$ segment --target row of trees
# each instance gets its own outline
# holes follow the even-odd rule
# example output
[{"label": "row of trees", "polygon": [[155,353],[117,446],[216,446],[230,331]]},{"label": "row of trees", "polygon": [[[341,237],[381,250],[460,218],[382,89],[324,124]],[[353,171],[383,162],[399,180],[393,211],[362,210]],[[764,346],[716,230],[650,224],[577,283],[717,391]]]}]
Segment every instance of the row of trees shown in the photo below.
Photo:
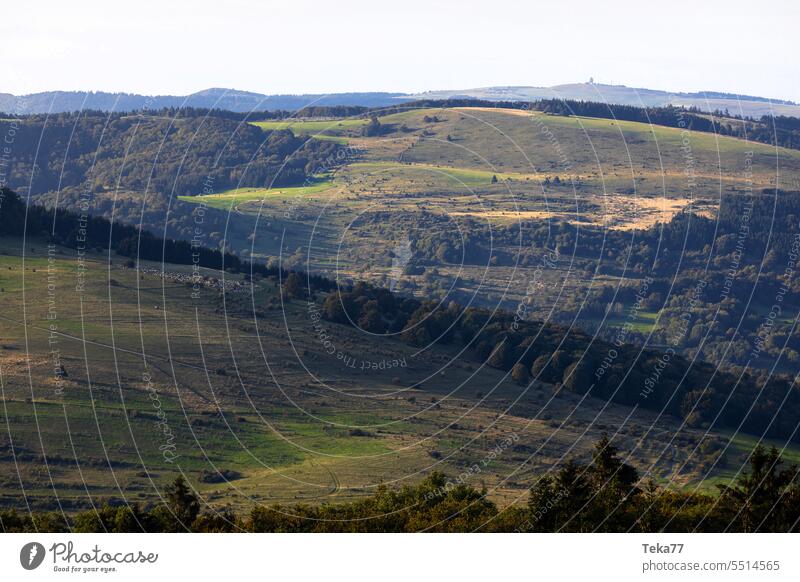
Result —
[{"label": "row of trees", "polygon": [[800,527],[800,485],[797,467],[784,467],[778,450],[759,447],[752,452],[748,468],[730,485],[720,486],[718,495],[668,489],[641,480],[637,470],[622,459],[614,445],[604,436],[596,445],[592,460],[587,465],[570,460],[553,472],[540,477],[532,487],[526,505],[501,509],[487,498],[487,490],[449,480],[443,473],[433,473],[419,484],[394,490],[380,485],[372,496],[340,504],[255,506],[246,516],[205,507],[183,477],[178,477],[163,493],[163,502],[150,507],[107,503],[98,509],[69,516],[52,512],[21,514],[14,510],[0,511],[0,530],[7,532],[320,532],[658,532],[796,532]]},{"label": "row of trees", "polygon": [[50,209],[35,205],[27,206],[15,192],[5,188],[0,190],[0,235],[15,236],[42,237],[51,242],[70,248],[84,247],[88,249],[112,250],[116,255],[130,259],[132,263],[139,260],[146,260],[167,263],[198,266],[223,271],[248,275],[260,275],[276,281],[291,278],[302,281],[305,289],[316,291],[330,291],[336,288],[336,282],[321,276],[294,272],[261,263],[242,260],[239,256],[216,249],[200,246],[194,246],[188,241],[161,238],[132,226],[111,222],[105,218],[93,216],[85,218],[71,211]]},{"label": "row of trees", "polygon": [[797,439],[797,416],[800,411],[800,390],[787,376],[775,375],[764,385],[747,374],[735,375],[707,363],[692,361],[676,353],[640,348],[625,341],[605,341],[593,338],[583,332],[556,324],[523,320],[510,313],[470,307],[466,309],[453,302],[447,305],[397,296],[385,289],[359,282],[351,288],[329,293],[323,302],[321,315],[330,322],[354,326],[373,334],[398,333],[405,342],[415,346],[456,343],[467,347],[475,359],[499,370],[508,371],[513,379],[525,385],[533,381],[557,384],[570,391],[671,414],[684,419],[691,426],[707,428],[712,426],[738,428],[754,434]]}]

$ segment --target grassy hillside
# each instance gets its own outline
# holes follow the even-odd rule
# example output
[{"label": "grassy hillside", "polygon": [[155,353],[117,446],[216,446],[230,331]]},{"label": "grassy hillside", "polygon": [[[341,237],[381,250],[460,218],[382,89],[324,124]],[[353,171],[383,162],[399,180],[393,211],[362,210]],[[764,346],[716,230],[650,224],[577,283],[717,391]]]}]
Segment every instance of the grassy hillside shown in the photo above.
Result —
[{"label": "grassy hillside", "polygon": [[[774,297],[789,257],[800,181],[800,152],[737,138],[631,121],[554,115],[517,109],[461,107],[409,110],[380,117],[378,135],[362,136],[361,131],[339,130],[348,140],[347,154],[324,189],[288,191],[281,189],[182,199],[237,211],[234,225],[249,217],[259,224],[244,237],[227,237],[233,248],[266,260],[277,256],[283,265],[321,272],[342,281],[368,280],[416,295],[513,310],[523,303],[531,316],[577,325],[611,339],[623,328],[629,340],[664,348],[674,342],[688,308],[694,316],[678,345],[683,353],[727,365],[768,369],[789,372],[800,357],[800,344],[786,340],[800,303],[793,293],[786,297],[788,315],[777,322],[766,357],[748,357],[765,333],[762,325],[773,301],[755,299]],[[629,315],[648,274],[657,278],[646,294],[648,305]],[[690,299],[698,280],[709,283],[702,307]],[[735,304],[716,315],[719,299],[732,293]],[[750,233],[736,248],[743,219]],[[757,201],[755,218],[747,210],[748,200]],[[719,288],[729,278],[730,290]]]},{"label": "grassy hillside", "polygon": [[[72,249],[47,246],[43,241],[6,238],[0,242],[0,285],[6,308],[0,317],[3,447],[0,501],[5,506],[76,509],[108,497],[153,502],[176,475],[184,474],[213,506],[249,507],[255,502],[337,501],[371,494],[379,483],[399,485],[416,482],[435,469],[455,476],[476,462],[482,469],[471,478],[490,487],[490,496],[504,505],[523,498],[534,477],[570,455],[585,458],[601,432],[613,432],[649,476],[680,487],[725,473],[744,460],[748,448],[735,444],[717,464],[719,446],[710,453],[695,450],[701,442],[727,443],[727,437],[678,427],[675,420],[562,392],[549,385],[519,386],[502,373],[461,357],[457,347],[434,345],[422,350],[390,337],[375,337],[346,326],[326,323],[324,336],[306,301],[286,299],[269,278],[247,283],[241,276],[203,270],[203,283],[193,288],[192,267],[142,262],[136,270],[121,257],[90,253],[82,264]],[[510,438],[514,446],[495,449]]]},{"label": "grassy hillside", "polygon": [[[350,131],[348,155],[330,177],[330,187],[290,190],[274,187],[263,191],[238,191],[181,199],[254,216],[268,233],[251,232],[248,241],[229,236],[231,246],[265,258],[279,256],[290,265],[301,265],[346,279],[367,279],[385,283],[392,280],[392,254],[408,240],[415,244],[425,214],[437,215],[443,228],[465,233],[476,226],[516,231],[518,240],[543,227],[556,232],[555,224],[564,222],[581,227],[627,231],[652,228],[687,209],[714,220],[722,198],[761,193],[763,189],[793,189],[800,181],[800,152],[734,138],[634,122],[560,116],[510,109],[462,108],[411,110],[378,118],[384,131],[377,137],[364,137]],[[460,260],[436,261],[435,281],[411,275],[403,279],[410,291],[431,294],[455,285],[484,305],[492,305],[502,296],[512,305],[524,297],[524,289],[501,268],[516,265],[513,278],[531,278],[518,246],[494,249],[502,258],[487,272],[485,265],[463,265]],[[375,227],[371,218],[386,210],[407,226],[386,233]],[[568,248],[573,257],[564,265],[576,274],[592,266]],[[293,127],[331,127],[337,120],[292,120]],[[549,268],[547,275],[570,286],[566,272],[555,273]],[[648,266],[631,264],[629,268],[640,272]],[[343,127],[364,119],[342,120]],[[601,265],[605,258],[598,254],[592,261]],[[633,232],[625,244],[636,244]],[[551,238],[549,248],[559,244]]]},{"label": "grassy hillside", "polygon": [[[612,341],[625,329],[625,340],[726,364],[792,371],[800,350],[790,331],[800,304],[791,285],[760,361],[747,361],[780,287],[797,220],[795,190],[800,180],[800,153],[741,140],[632,122],[547,115],[534,112],[461,108],[413,110],[382,116],[373,135],[365,135],[366,119],[279,121],[253,125],[215,121],[208,146],[189,151],[196,189],[172,189],[187,134],[207,135],[198,120],[181,123],[176,136],[154,119],[136,129],[173,140],[153,192],[146,185],[151,154],[132,137],[137,120],[122,118],[101,174],[70,183],[60,202],[73,205],[88,193],[91,207],[117,219],[143,216],[153,230],[191,238],[249,257],[324,274],[342,283],[368,280],[419,298],[518,311],[527,319],[557,321]],[[601,433],[610,431],[646,475],[671,486],[707,488],[735,476],[754,443],[750,437],[686,427],[674,418],[568,393],[547,382],[523,388],[504,371],[484,366],[454,345],[413,346],[390,333],[377,335],[344,325],[320,322],[305,300],[282,297],[275,279],[203,271],[210,278],[194,290],[191,267],[142,262],[138,271],[124,257],[89,251],[85,266],[69,248],[48,249],[45,241],[5,238],[0,257],[0,285],[6,308],[0,318],[0,372],[3,392],[0,503],[85,509],[93,498],[122,497],[151,502],[176,475],[184,473],[212,505],[248,507],[254,502],[334,501],[368,496],[380,482],[400,486],[439,469],[452,476],[477,463],[483,469],[471,479],[502,505],[523,498],[536,477],[570,456],[585,458]],[[744,251],[736,247],[744,200],[758,199]],[[59,179],[64,143],[48,152],[47,181]],[[208,161],[237,130],[244,133],[222,166]],[[131,143],[137,156],[132,174],[111,153]],[[263,161],[264,178],[248,182],[248,156]],[[225,178],[208,189],[201,187],[209,166]],[[676,326],[688,312],[692,323],[675,344]],[[294,180],[275,182],[283,163],[294,169]],[[698,281],[707,282],[702,302],[692,299]],[[729,271],[736,272],[724,303],[722,286]],[[515,445],[492,457],[498,444],[513,436]],[[45,188],[38,199],[51,202],[61,193]],[[22,158],[19,177],[34,159]]]}]

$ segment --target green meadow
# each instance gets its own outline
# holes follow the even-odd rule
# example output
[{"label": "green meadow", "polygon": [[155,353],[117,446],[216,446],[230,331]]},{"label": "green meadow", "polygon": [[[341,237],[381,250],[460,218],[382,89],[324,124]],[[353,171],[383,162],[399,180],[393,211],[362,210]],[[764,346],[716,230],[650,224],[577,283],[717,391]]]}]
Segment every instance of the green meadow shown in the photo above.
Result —
[{"label": "green meadow", "polygon": [[224,210],[235,209],[238,205],[248,202],[255,202],[275,200],[282,200],[313,195],[323,193],[333,188],[333,178],[329,177],[320,178],[313,184],[305,186],[266,188],[238,188],[217,193],[198,196],[180,196],[179,199],[183,201],[198,204],[203,204],[209,207]]}]

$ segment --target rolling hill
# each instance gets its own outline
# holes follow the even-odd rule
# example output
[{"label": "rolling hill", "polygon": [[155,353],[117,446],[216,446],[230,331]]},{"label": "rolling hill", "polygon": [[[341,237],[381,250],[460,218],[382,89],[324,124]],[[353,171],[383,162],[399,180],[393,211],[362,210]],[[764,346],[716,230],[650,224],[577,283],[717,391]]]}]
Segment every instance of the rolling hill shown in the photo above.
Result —
[{"label": "rolling hill", "polygon": [[270,95],[225,88],[212,88],[183,96],[169,95],[150,96],[127,93],[111,93],[99,91],[52,91],[17,96],[7,93],[0,93],[0,112],[19,114],[56,113],[84,110],[113,111],[123,112],[146,109],[179,108],[183,107],[212,108],[238,112],[259,111],[296,111],[309,106],[331,106],[342,105],[372,107],[390,106],[419,99],[445,100],[460,97],[494,101],[529,101],[545,99],[559,99],[600,102],[618,105],[630,105],[640,107],[684,106],[708,112],[729,110],[731,114],[757,118],[766,115],[800,117],[800,105],[785,100],[710,91],[686,93],[595,83],[573,83],[546,87],[524,86],[503,86],[467,89],[437,90],[414,94],[391,92],[359,92],[324,94]]},{"label": "rolling hill", "polygon": [[[343,314],[329,313],[331,290],[291,289],[281,275],[159,261],[160,241],[140,246],[134,236],[121,245],[98,241],[79,253],[74,244],[81,228],[52,237],[6,231],[0,251],[0,284],[7,309],[0,321],[2,383],[6,479],[0,488],[6,506],[23,498],[36,508],[84,509],[98,496],[153,502],[176,475],[184,474],[213,507],[242,508],[253,503],[343,501],[369,496],[378,485],[416,483],[437,469],[452,477],[491,454],[499,442],[516,439],[478,478],[501,506],[524,498],[539,475],[573,455],[586,461],[601,433],[609,432],[646,476],[675,487],[706,490],[735,476],[762,435],[793,457],[792,420],[769,413],[798,397],[786,378],[800,350],[791,332],[799,307],[793,282],[781,292],[797,226],[800,152],[732,137],[638,122],[481,107],[427,107],[353,117],[253,121],[200,112],[177,115],[63,115],[47,121],[37,116],[0,122],[0,130],[17,137],[9,177],[30,202],[87,212],[201,245],[233,251],[240,258],[323,275],[354,291]],[[452,314],[460,305],[504,313],[496,333],[465,349],[468,327],[453,328],[458,341],[426,341],[426,334],[408,333],[423,299]],[[617,343],[625,345],[626,360],[611,359],[602,387],[593,390],[574,354],[586,353],[600,363]],[[523,335],[506,333],[515,312],[522,322],[545,322],[547,351],[532,359]],[[363,281],[395,290],[397,299],[370,290]],[[781,318],[768,315],[777,295],[783,304]],[[637,386],[649,381],[654,396],[642,399]],[[499,347],[504,333],[513,339],[513,349]],[[436,316],[418,328],[435,330]]]},{"label": "rolling hill", "polygon": [[596,83],[574,83],[547,87],[529,87],[525,86],[495,87],[424,92],[412,96],[418,99],[448,99],[465,97],[493,101],[531,101],[545,99],[558,99],[599,102],[617,105],[629,105],[639,107],[661,107],[671,105],[693,108],[708,112],[728,110],[731,114],[757,118],[764,115],[800,117],[800,105],[790,101],[753,96],[707,91],[688,93],[666,91]]},{"label": "rolling hill", "polygon": [[422,351],[390,337],[379,339],[347,326],[324,324],[324,335],[307,302],[282,297],[274,280],[257,278],[252,285],[241,277],[202,268],[198,285],[192,267],[143,261],[130,268],[123,259],[94,251],[83,259],[82,293],[75,293],[77,251],[31,240],[3,238],[0,279],[6,312],[0,319],[4,468],[0,504],[17,508],[22,499],[32,508],[72,511],[91,507],[92,499],[111,498],[151,504],[176,475],[186,475],[205,501],[218,508],[250,508],[254,503],[342,501],[372,494],[380,482],[394,486],[417,482],[435,469],[451,476],[488,456],[499,442],[512,438],[515,445],[486,465],[479,478],[502,506],[525,497],[535,475],[568,456],[587,459],[593,442],[610,430],[648,477],[683,486],[723,480],[745,461],[752,438],[742,435],[730,446],[724,433],[685,429],[673,418],[587,398],[544,383],[521,387],[501,371],[481,366],[452,346],[432,345]]},{"label": "rolling hill", "polygon": [[[608,432],[648,479],[676,488],[701,489],[736,478],[758,438],[773,428],[738,419],[757,387],[748,379],[726,397],[734,377],[673,356],[672,365],[690,368],[685,372],[661,369],[663,394],[637,395],[642,377],[657,366],[664,353],[607,343],[572,328],[513,319],[512,314],[421,303],[361,284],[335,291],[330,282],[235,262],[233,256],[194,260],[195,248],[115,229],[101,219],[84,228],[79,214],[56,215],[57,234],[43,238],[53,214],[41,208],[25,211],[11,192],[3,191],[0,287],[6,309],[0,320],[4,474],[0,490],[1,504],[70,512],[91,507],[98,499],[112,497],[131,503],[154,504],[175,476],[187,477],[204,502],[218,509],[249,509],[255,504],[344,501],[373,495],[383,483],[397,488],[439,471],[454,479],[475,465],[469,476],[487,487],[488,496],[503,507],[524,499],[540,475],[568,458],[591,459],[593,443]],[[613,369],[633,369],[639,376],[613,380],[602,390],[584,384],[586,374],[614,345]],[[680,391],[682,400],[706,410],[705,415],[681,417],[668,403]],[[400,322],[402,333],[373,325],[365,315],[374,297],[386,326]],[[799,453],[785,441],[785,420],[778,418],[776,443],[790,459]],[[780,384],[762,389],[764,406],[781,391]],[[793,395],[784,408],[790,417],[798,403]],[[152,253],[181,260],[176,263],[154,260]],[[525,361],[534,376],[517,369]],[[621,388],[634,400],[615,396]]]},{"label": "rolling hill", "polygon": [[403,94],[374,92],[356,93],[283,95],[269,95],[223,88],[212,88],[184,96],[162,95],[151,96],[127,93],[113,93],[98,91],[53,91],[17,96],[0,92],[0,112],[19,114],[59,113],[85,110],[127,112],[138,110],[159,110],[165,108],[210,108],[240,112],[275,110],[292,111],[311,106],[353,105],[371,107],[388,106],[410,99]]}]

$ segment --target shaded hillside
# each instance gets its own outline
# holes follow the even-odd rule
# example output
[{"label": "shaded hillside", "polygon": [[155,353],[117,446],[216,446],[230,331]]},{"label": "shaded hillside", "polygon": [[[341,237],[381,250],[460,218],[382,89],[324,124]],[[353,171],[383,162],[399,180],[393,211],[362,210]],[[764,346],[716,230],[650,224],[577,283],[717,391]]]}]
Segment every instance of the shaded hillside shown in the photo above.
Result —
[{"label": "shaded hillside", "polygon": [[[206,249],[195,259],[198,250],[185,241],[162,240],[129,227],[112,229],[108,220],[93,218],[90,228],[82,227],[81,216],[64,211],[54,217],[43,207],[28,208],[26,235],[49,237],[63,245],[72,246],[83,235],[83,244],[112,251],[124,257],[202,266],[249,275],[257,274],[279,280],[284,299],[312,300],[313,310],[332,323],[352,326],[375,337],[397,336],[412,347],[459,345],[478,363],[507,372],[520,385],[546,381],[571,392],[673,415],[698,428],[730,428],[772,438],[799,439],[795,419],[800,412],[800,390],[788,375],[775,374],[760,382],[744,372],[735,375],[710,364],[694,361],[676,354],[674,349],[663,351],[630,345],[622,338],[609,343],[570,327],[521,319],[518,313],[459,306],[455,302],[423,301],[397,295],[388,290],[360,283],[350,288],[320,276],[291,273],[255,263],[245,263],[232,254]],[[26,216],[23,204],[13,192],[3,190],[2,234],[22,234]],[[53,223],[58,231],[51,237]]]},{"label": "shaded hillside", "polygon": [[107,216],[124,223],[139,224],[169,236],[192,238],[198,220],[202,220],[204,236],[212,238],[204,243],[216,245],[224,239],[223,232],[233,236],[241,230],[240,240],[247,236],[251,221],[242,219],[228,226],[224,213],[207,213],[178,201],[177,196],[216,192],[238,187],[270,187],[314,182],[316,172],[333,170],[339,162],[336,154],[340,144],[293,135],[289,130],[264,131],[249,124],[222,116],[209,116],[201,111],[167,118],[156,113],[135,116],[94,112],[26,117],[22,119],[0,121],[0,132],[14,137],[4,168],[7,184],[40,203]]},{"label": "shaded hillside", "polygon": [[66,200],[86,192],[125,191],[150,192],[162,195],[189,195],[241,186],[263,186],[301,183],[336,150],[337,145],[295,137],[291,132],[278,130],[266,133],[251,125],[213,116],[201,116],[170,118],[153,115],[131,116],[89,112],[78,115],[65,114],[54,117],[28,117],[17,122],[0,121],[0,132],[8,133],[10,123],[15,123],[13,153],[9,175],[9,186],[23,187],[34,196],[57,190],[67,191]]}]

